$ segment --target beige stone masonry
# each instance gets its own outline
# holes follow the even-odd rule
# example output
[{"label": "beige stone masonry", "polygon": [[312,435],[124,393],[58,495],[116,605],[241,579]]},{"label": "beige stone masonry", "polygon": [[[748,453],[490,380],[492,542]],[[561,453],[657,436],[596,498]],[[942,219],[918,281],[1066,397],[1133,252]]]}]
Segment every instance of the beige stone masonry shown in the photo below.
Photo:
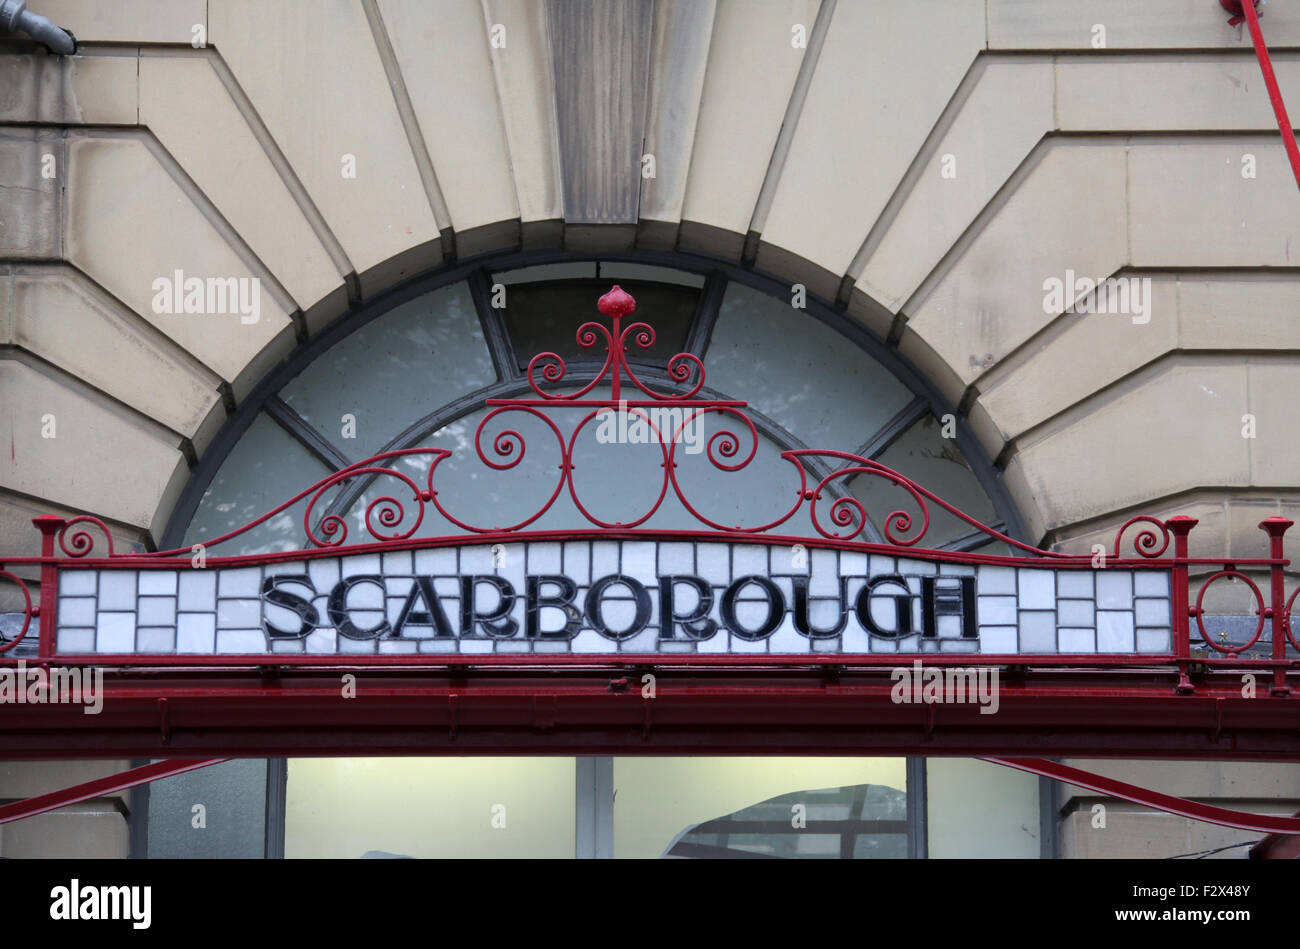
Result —
[{"label": "beige stone masonry", "polygon": [[[9,410],[0,420],[0,444],[10,445],[10,462],[0,469],[0,488],[106,517],[160,534],[167,515],[190,471],[178,447],[154,428],[144,426],[138,416],[81,389],[44,375],[24,363],[13,360],[0,360],[0,391],[4,392]],[[54,437],[42,437],[52,417]]]},{"label": "beige stone masonry", "polygon": [[[117,298],[231,384],[240,399],[291,346],[295,335],[291,322],[253,262],[242,258],[217,228],[139,140],[128,138],[77,138],[69,141],[69,204],[67,258]],[[154,313],[155,280],[174,280],[177,270],[186,278],[215,279],[258,279],[260,312],[256,323],[245,323],[241,313]]]},{"label": "beige stone masonry", "polygon": [[135,314],[128,312],[74,270],[66,267],[44,268],[16,267],[14,275],[0,274],[0,315],[9,315],[12,329],[3,340],[28,350],[194,442],[200,453],[226,418],[217,389],[221,380]]},{"label": "beige stone masonry", "polygon": [[[420,269],[434,266],[442,259],[436,243],[441,222],[435,221],[378,52],[360,2],[334,5],[326,17],[312,0],[283,0],[272,5],[249,0],[212,0],[210,38],[345,250],[367,296]],[[356,177],[344,177],[348,155],[355,157]]]},{"label": "beige stone masonry", "polygon": [[[299,309],[308,310],[341,287],[344,275],[336,268],[238,108],[215,73],[211,55],[153,55],[153,50],[140,58],[141,120],[288,291]],[[334,309],[336,315],[345,300],[341,298]]]},{"label": "beige stone masonry", "polygon": [[70,57],[58,57],[44,53],[0,55],[0,121],[75,124],[133,125],[138,121],[137,50],[133,48],[98,48]]},{"label": "beige stone masonry", "polygon": [[[700,249],[738,259],[761,190],[805,50],[792,46],[792,27],[799,24],[810,34],[819,9],[819,0],[799,0],[790,4],[755,4],[740,0],[718,0],[683,207],[680,246],[684,249]],[[741,33],[746,37],[745,43],[734,40]]]}]

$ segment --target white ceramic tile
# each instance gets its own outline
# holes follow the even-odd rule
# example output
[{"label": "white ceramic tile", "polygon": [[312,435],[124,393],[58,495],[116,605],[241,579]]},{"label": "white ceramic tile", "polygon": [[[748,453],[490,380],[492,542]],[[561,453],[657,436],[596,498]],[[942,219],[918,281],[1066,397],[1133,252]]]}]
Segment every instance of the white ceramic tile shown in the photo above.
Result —
[{"label": "white ceramic tile", "polygon": [[1125,611],[1113,611],[1099,610],[1097,614],[1097,650],[1101,653],[1133,653],[1135,648],[1133,613]]},{"label": "white ceramic tile", "polygon": [[1170,601],[1165,599],[1139,598],[1135,600],[1135,625],[1146,627],[1162,627],[1171,625]]},{"label": "white ceramic tile", "polygon": [[591,578],[590,569],[591,546],[586,542],[564,542],[563,547],[563,568],[560,572],[574,580],[580,586],[589,583]]},{"label": "white ceramic tile", "polygon": [[900,558],[898,562],[898,572],[907,575],[930,576],[937,575],[939,566],[933,561],[908,559]]},{"label": "white ceramic tile", "polygon": [[1171,652],[1171,635],[1169,630],[1151,629],[1138,629],[1136,635],[1138,653],[1159,653],[1166,654]]},{"label": "white ceramic tile", "polygon": [[1093,602],[1088,600],[1059,600],[1057,606],[1058,622],[1063,627],[1093,627],[1095,612]]},{"label": "white ceramic tile", "polygon": [[176,652],[181,653],[192,653],[211,654],[215,648],[215,616],[210,613],[200,613],[192,614],[182,613],[178,615]]},{"label": "white ceramic tile", "polygon": [[1017,630],[1016,626],[987,626],[980,628],[980,652],[991,654],[1009,654],[1018,652]]},{"label": "white ceramic tile", "polygon": [[1021,611],[1019,621],[1021,650],[1026,653],[1057,653],[1055,613],[1049,612],[1027,612]]},{"label": "white ceramic tile", "polygon": [[96,601],[93,597],[60,597],[58,604],[58,621],[59,627],[81,627],[95,625]]},{"label": "white ceramic tile", "polygon": [[432,548],[414,551],[414,559],[413,572],[421,576],[442,576],[455,575],[457,571],[456,549],[450,548]]},{"label": "white ceramic tile", "polygon": [[139,585],[139,591],[141,595],[160,595],[175,596],[177,589],[177,572],[168,570],[145,570],[140,572]]},{"label": "white ceramic tile", "polygon": [[617,541],[598,541],[592,543],[591,557],[592,563],[592,579],[597,580],[605,576],[617,574],[619,570],[619,554]]},{"label": "white ceramic tile", "polygon": [[1139,597],[1168,597],[1170,593],[1170,574],[1162,570],[1133,570],[1135,595]]},{"label": "white ceramic tile", "polygon": [[343,557],[341,561],[341,571],[343,576],[382,574],[380,554],[363,554]]},{"label": "white ceramic tile", "polygon": [[393,551],[382,553],[382,572],[386,575],[409,574],[413,572],[412,551]]},{"label": "white ceramic tile", "polygon": [[977,597],[978,604],[977,609],[978,622],[982,625],[1011,625],[1017,622],[1017,601],[1015,597],[1009,596],[981,596]]},{"label": "white ceramic tile", "polygon": [[267,639],[260,629],[246,629],[238,630],[231,629],[227,630],[219,630],[216,635],[217,654],[259,654],[267,652]]},{"label": "white ceramic tile", "polygon": [[261,568],[252,568],[224,569],[218,571],[218,595],[222,597],[255,597],[260,595],[262,576]]},{"label": "white ceramic tile", "polygon": [[981,565],[978,570],[977,589],[980,594],[1006,594],[1013,595],[1016,591],[1016,572],[1014,568],[1008,567]]},{"label": "white ceramic tile", "polygon": [[541,542],[527,545],[527,569],[530,574],[562,574],[562,547],[560,543],[554,542]]},{"label": "white ceramic tile", "polygon": [[101,571],[100,580],[98,610],[103,611],[123,611],[135,609],[137,578],[137,571],[122,571],[109,569]]},{"label": "white ceramic tile", "polygon": [[972,564],[957,564],[945,563],[940,565],[940,576],[973,576],[976,572],[976,567]]},{"label": "white ceramic tile", "polygon": [[868,572],[871,576],[886,575],[897,573],[897,563],[894,558],[872,554],[869,557],[869,568]]},{"label": "white ceramic tile", "polygon": [[176,597],[141,597],[138,602],[138,625],[142,627],[147,626],[174,626],[176,619]]},{"label": "white ceramic tile", "polygon": [[141,627],[138,632],[138,653],[173,653],[175,649],[176,632],[174,628],[168,627]]},{"label": "white ceramic tile", "polygon": [[61,596],[86,595],[92,596],[96,594],[98,571],[88,570],[59,570],[59,592]]},{"label": "white ceramic tile", "polygon": [[135,614],[131,612],[99,612],[97,619],[95,651],[101,653],[129,653],[135,651]]},{"label": "white ceramic tile", "polygon": [[654,544],[646,542],[625,542],[622,546],[623,572],[644,582],[651,582],[656,575],[656,561]]},{"label": "white ceramic tile", "polygon": [[260,626],[261,620],[261,599],[233,599],[231,600],[219,600],[216,613],[218,629],[225,630],[241,629]]},{"label": "white ceramic tile", "polygon": [[66,628],[61,626],[58,631],[57,638],[57,652],[64,654],[89,654],[95,652],[95,630],[91,628]]},{"label": "white ceramic tile", "polygon": [[183,611],[202,612],[215,610],[216,572],[194,570],[181,572],[179,579],[178,608]]},{"label": "white ceramic tile", "polygon": [[1021,609],[1051,609],[1055,606],[1056,592],[1056,579],[1054,571],[1037,569],[1019,569],[1019,600]]},{"label": "white ceramic tile", "polygon": [[1062,627],[1059,632],[1060,651],[1065,654],[1088,653],[1096,653],[1096,632],[1091,628],[1074,628]]},{"label": "white ceramic tile", "polygon": [[1094,594],[1094,586],[1093,575],[1091,571],[1077,570],[1058,570],[1056,573],[1058,594],[1062,597],[1092,598]]},{"label": "white ceramic tile", "polygon": [[1102,570],[1096,574],[1097,592],[1097,604],[1099,609],[1132,609],[1133,574],[1129,571]]}]

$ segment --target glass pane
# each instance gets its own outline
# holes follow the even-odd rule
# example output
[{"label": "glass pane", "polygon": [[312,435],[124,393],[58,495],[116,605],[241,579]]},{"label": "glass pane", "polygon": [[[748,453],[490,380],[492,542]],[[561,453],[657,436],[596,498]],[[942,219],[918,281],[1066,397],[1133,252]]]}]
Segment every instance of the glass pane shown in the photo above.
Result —
[{"label": "glass pane", "polygon": [[717,391],[748,400],[752,406],[782,425],[810,447],[853,452],[912,400],[912,393],[889,372],[834,330],[786,302],[733,282],[728,285],[705,357],[707,384]]},{"label": "glass pane", "polygon": [[378,858],[401,857],[446,858],[571,858],[575,856],[576,812],[576,759],[567,757],[485,758],[380,758],[290,759],[288,763],[285,846],[286,858]]},{"label": "glass pane", "polygon": [[[373,455],[413,422],[467,393],[493,383],[496,377],[473,302],[466,285],[461,283],[418,297],[371,321],[330,348],[280,391],[281,397],[321,434],[354,461]],[[345,435],[345,415],[355,416],[355,438]]]},{"label": "glass pane", "polygon": [[[485,429],[481,443],[488,457],[499,463],[506,459],[493,454],[494,438],[505,431],[515,431],[525,440],[522,460],[510,470],[496,471],[481,463],[475,451],[475,432],[490,410],[481,409],[441,429],[417,447],[451,449],[454,455],[439,463],[435,480],[439,502],[458,519],[481,527],[510,526],[530,517],[544,505],[559,483],[561,448],[548,424],[525,411],[502,413]],[[781,447],[760,435],[751,464],[736,472],[721,471],[708,460],[707,441],[726,429],[741,437],[744,451],[753,444],[747,429],[731,418],[710,413],[687,425],[678,448],[676,477],[689,503],[699,513],[724,526],[758,526],[779,518],[793,506],[800,481],[795,467],[780,457]],[[592,515],[607,522],[633,522],[652,507],[663,485],[663,457],[657,442],[636,442],[637,438],[657,439],[649,425],[635,426],[639,418],[629,413],[621,431],[616,413],[609,422],[592,418],[583,428],[574,446],[574,483],[583,505]],[[363,537],[366,507],[385,494],[401,501],[405,509],[404,530],[418,512],[410,488],[390,475],[373,481],[349,510],[350,542]],[[581,515],[566,487],[546,514],[529,525],[530,530],[585,528],[594,526]],[[701,523],[682,506],[670,485],[660,509],[642,526],[663,529],[702,529]],[[567,441],[590,408],[548,407],[547,413]],[[651,422],[668,437],[687,420],[682,409],[665,406],[646,410]],[[429,505],[416,536],[462,533]],[[424,487],[430,455],[414,455],[398,460],[397,468]],[[780,532],[810,537],[815,533],[805,509],[780,528]],[[609,387],[597,387],[590,398],[609,398]],[[377,524],[378,505],[371,514]]]},{"label": "glass pane", "polygon": [[[520,370],[525,369],[534,355],[548,351],[557,353],[570,364],[582,361],[603,362],[607,353],[603,339],[590,349],[581,348],[575,338],[579,325],[592,320],[609,328],[611,322],[596,310],[597,299],[609,290],[613,279],[602,278],[568,279],[545,283],[520,283],[507,287],[506,305],[502,311]],[[657,283],[635,278],[620,282],[620,286],[636,299],[637,308],[632,316],[624,319],[624,326],[644,320],[654,328],[657,338],[651,347],[642,350],[629,338],[627,353],[630,359],[661,366],[683,349],[697,306],[699,290],[689,286]]]},{"label": "glass pane", "polygon": [[716,857],[756,854],[786,857],[906,857],[906,770],[904,758],[690,757],[615,758],[614,847],[617,858],[654,858],[663,856]]},{"label": "glass pane", "polygon": [[[212,539],[252,521],[329,474],[329,470],[276,423],[263,414],[258,416],[230,453],[205,492],[186,533],[184,544],[189,545]],[[259,552],[295,550],[307,546],[302,519],[305,501],[287,509],[250,531],[220,545],[213,553],[222,555],[250,554]]]},{"label": "glass pane", "polygon": [[[925,416],[904,433],[876,460],[906,476],[960,510],[986,525],[997,519],[992,505],[957,447],[955,440],[942,437],[941,425],[933,416]],[[871,521],[880,527],[888,514],[897,509],[913,515],[913,526],[907,531],[894,531],[902,539],[912,536],[920,529],[920,509],[907,491],[883,478],[872,475],[858,475],[848,483],[852,492],[864,505]],[[919,546],[934,547],[977,529],[927,500],[931,518],[930,526]]]},{"label": "glass pane", "polygon": [[932,858],[1016,858],[1035,859],[1040,858],[1038,777],[1018,770],[974,759],[934,758],[926,760],[928,805],[927,822],[928,856]]},{"label": "glass pane", "polygon": [[258,759],[229,761],[153,782],[149,787],[147,857],[152,858],[263,858],[265,854],[265,830],[267,761]]}]

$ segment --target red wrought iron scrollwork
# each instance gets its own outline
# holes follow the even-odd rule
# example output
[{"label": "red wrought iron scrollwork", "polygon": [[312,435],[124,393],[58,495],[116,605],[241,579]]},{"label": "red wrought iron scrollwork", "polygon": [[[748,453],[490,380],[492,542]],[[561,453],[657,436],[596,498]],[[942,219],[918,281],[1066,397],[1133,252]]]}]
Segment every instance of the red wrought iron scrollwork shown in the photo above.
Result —
[{"label": "red wrought iron scrollwork", "polygon": [[[632,348],[647,350],[656,342],[655,329],[646,322],[622,323],[637,308],[633,297],[615,285],[596,305],[609,324],[588,321],[579,327],[575,337],[581,349],[605,348],[600,371],[574,391],[562,392],[544,387],[562,385],[568,370],[563,358],[554,352],[537,353],[528,364],[527,381],[534,398],[486,399],[489,411],[475,430],[474,447],[478,460],[492,472],[516,469],[530,449],[519,426],[506,424],[512,414],[536,420],[554,437],[560,463],[541,506],[508,524],[482,523],[451,509],[440,494],[436,474],[455,452],[445,448],[407,448],[380,453],[337,470],[243,526],[202,542],[207,550],[246,533],[302,501],[305,547],[338,548],[349,546],[349,525],[338,512],[321,513],[333,488],[358,478],[391,479],[398,487],[368,501],[359,519],[368,536],[359,543],[399,542],[412,538],[433,512],[460,530],[479,534],[519,532],[543,517],[566,492],[579,515],[595,528],[629,530],[643,526],[672,497],[700,525],[711,530],[755,536],[789,525],[806,509],[809,528],[830,541],[861,541],[870,538],[868,524],[878,523],[889,545],[924,549],[934,510],[943,510],[971,528],[1024,553],[1055,559],[1066,556],[1032,547],[976,520],[903,474],[869,458],[833,449],[789,449],[779,454],[790,465],[796,487],[789,505],[757,525],[728,523],[706,513],[693,501],[679,476],[684,433],[708,416],[721,422],[705,443],[704,455],[714,471],[723,476],[746,469],[756,457],[762,440],[743,400],[698,397],[705,383],[705,365],[693,353],[679,352],[666,362],[667,377],[682,388],[676,392],[657,391],[638,377],[627,355]],[[651,431],[663,477],[648,506],[617,519],[598,516],[584,499],[573,476],[578,438],[592,422],[619,410],[642,422]],[[890,510],[874,522],[861,500],[849,493],[832,491],[832,486],[855,477],[881,478],[904,491],[911,509]],[[81,558],[100,553],[87,524],[98,528],[105,538],[107,556],[114,556],[111,534],[101,520],[85,515],[71,519],[58,535],[58,546],[67,556]],[[553,416],[555,409],[586,409],[566,435]],[[671,406],[680,412],[670,429],[657,422],[653,408]],[[399,466],[421,458],[428,463],[414,475]],[[813,459],[833,469],[827,475],[814,470]],[[153,556],[186,554],[191,548],[175,548]],[[608,397],[591,397],[600,385],[608,386]]]},{"label": "red wrought iron scrollwork", "polygon": [[[684,432],[706,416],[720,422],[703,446],[706,462],[719,477],[741,471],[754,462],[762,439],[742,400],[704,397],[705,366],[693,353],[678,353],[666,362],[667,377],[680,391],[660,392],[638,377],[628,354],[655,345],[655,329],[647,322],[623,323],[636,309],[635,299],[616,285],[596,303],[604,322],[585,321],[575,333],[580,349],[605,351],[598,373],[572,391],[560,391],[569,369],[557,352],[541,352],[529,361],[526,376],[532,397],[485,400],[488,411],[475,430],[473,444],[478,461],[493,473],[516,470],[530,450],[518,419],[540,424],[553,440],[558,463],[538,508],[507,523],[480,523],[453,508],[440,493],[437,472],[456,453],[450,448],[409,448],[383,452],[337,470],[243,526],[201,543],[208,550],[250,531],[303,501],[304,549],[338,549],[410,541],[432,515],[469,534],[498,535],[524,531],[545,515],[566,492],[579,516],[595,528],[630,532],[643,528],[671,497],[702,528],[738,539],[765,535],[802,536],[873,547],[869,525],[878,525],[887,546],[937,554],[938,548],[923,544],[938,510],[1020,554],[1063,567],[1086,567],[1089,558],[1036,548],[985,525],[898,471],[869,458],[842,451],[809,448],[782,450],[778,456],[792,467],[795,489],[776,515],[756,524],[730,524],[701,510],[679,477]],[[1197,521],[1186,517],[1163,519],[1146,514],[1128,518],[1115,533],[1110,562],[1170,570],[1177,659],[1191,662],[1189,629],[1194,619],[1201,644],[1232,659],[1257,646],[1271,623],[1273,662],[1284,662],[1286,644],[1300,648],[1291,620],[1299,590],[1286,597],[1282,535],[1293,522],[1270,517],[1259,525],[1270,537],[1269,557],[1228,561],[1189,557],[1188,534]],[[647,426],[662,475],[649,503],[616,519],[595,514],[573,478],[579,435],[608,412],[624,412]],[[83,515],[46,524],[48,549],[42,563],[59,549],[66,558],[164,558],[191,553],[193,546],[142,555],[115,553],[111,532],[100,518]],[[1216,642],[1205,626],[1205,600],[1211,584],[1226,579],[1244,583],[1254,597],[1258,623],[1245,641]],[[350,542],[348,521],[327,504],[337,486],[360,478],[389,480],[397,487],[367,501],[359,520],[368,537]],[[902,490],[908,503],[874,518],[858,495],[834,487],[853,478],[879,478]],[[566,432],[555,418],[557,410],[584,410]],[[1243,570],[1270,572],[1269,597]],[[1209,568],[1192,601],[1190,570]],[[656,408],[674,408],[671,427],[662,424]],[[1278,666],[1274,688],[1285,688],[1284,673]],[[29,608],[23,628],[24,635],[34,613]]]}]

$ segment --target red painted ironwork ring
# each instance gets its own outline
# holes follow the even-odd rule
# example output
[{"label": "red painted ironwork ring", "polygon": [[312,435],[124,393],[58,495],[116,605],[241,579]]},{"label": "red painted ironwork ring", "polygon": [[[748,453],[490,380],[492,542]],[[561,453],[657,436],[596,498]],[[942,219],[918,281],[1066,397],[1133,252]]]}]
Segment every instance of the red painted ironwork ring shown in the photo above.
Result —
[{"label": "red painted ironwork ring", "polygon": [[21,629],[15,637],[7,642],[0,643],[0,653],[4,653],[15,647],[24,637],[29,628],[33,614],[31,595],[24,581],[16,575],[7,571],[0,570],[0,578],[6,578],[15,582],[24,596],[24,621]]},{"label": "red painted ironwork ring", "polygon": [[[1215,650],[1234,656],[1250,648],[1259,640],[1265,625],[1265,606],[1263,597],[1259,588],[1249,577],[1234,569],[1224,569],[1212,575],[1202,583],[1197,599],[1194,615],[1203,640]],[[1225,647],[1215,643],[1210,639],[1202,618],[1202,605],[1205,594],[1211,584],[1218,579],[1226,576],[1237,577],[1244,581],[1252,591],[1258,604],[1257,614],[1260,618],[1256,629],[1249,641],[1239,646]]]}]

